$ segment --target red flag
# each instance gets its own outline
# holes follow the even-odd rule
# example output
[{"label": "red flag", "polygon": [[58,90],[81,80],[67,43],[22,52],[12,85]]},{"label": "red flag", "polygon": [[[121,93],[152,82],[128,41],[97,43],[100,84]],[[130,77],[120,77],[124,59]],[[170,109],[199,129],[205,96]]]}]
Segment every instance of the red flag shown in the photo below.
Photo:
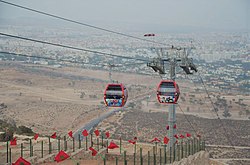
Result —
[{"label": "red flag", "polygon": [[71,131],[69,131],[68,134],[72,139],[73,137],[73,132]]},{"label": "red flag", "polygon": [[62,150],[55,156],[54,160],[57,162],[60,162],[70,157],[69,156],[69,155]]},{"label": "red flag", "polygon": [[90,147],[89,146],[89,150],[93,151],[92,152],[92,156],[96,156],[97,152],[98,153],[94,148]]},{"label": "red flag", "polygon": [[96,136],[99,136],[100,133],[99,130],[95,130],[94,132]]},{"label": "red flag", "polygon": [[176,134],[173,136],[177,139],[178,139],[178,135]]},{"label": "red flag", "polygon": [[109,138],[110,137],[110,133],[108,132],[104,133],[106,134],[106,138]]},{"label": "red flag", "polygon": [[34,136],[34,140],[37,140],[39,136],[39,134],[35,134]]},{"label": "red flag", "polygon": [[11,165],[31,165],[31,163],[24,159],[25,158],[19,157],[16,162]]},{"label": "red flag", "polygon": [[164,137],[164,144],[168,144],[169,140],[169,138],[168,137]]},{"label": "red flag", "polygon": [[54,132],[51,136],[51,138],[56,139],[57,135],[56,137],[56,132]]},{"label": "red flag", "polygon": [[152,141],[151,139],[151,142],[160,142],[160,140],[159,139],[155,137]]},{"label": "red flag", "polygon": [[112,149],[119,148],[118,144],[117,146],[113,141],[111,141],[109,147],[108,145],[108,149]]},{"label": "red flag", "polygon": [[185,136],[181,134],[180,135],[179,137],[183,139],[184,137],[185,139]]},{"label": "red flag", "polygon": [[[169,125],[167,125],[166,128],[168,131],[170,129]],[[177,128],[176,124],[172,127],[175,129]]]},{"label": "red flag", "polygon": [[136,141],[130,140],[127,141],[132,144],[136,144]]},{"label": "red flag", "polygon": [[186,132],[186,137],[191,137],[191,134],[187,133]]},{"label": "red flag", "polygon": [[17,145],[17,142],[16,137],[11,140],[10,141],[10,145],[13,146]]},{"label": "red flag", "polygon": [[86,137],[87,135],[88,137],[88,133],[86,129],[82,132],[82,135]]}]

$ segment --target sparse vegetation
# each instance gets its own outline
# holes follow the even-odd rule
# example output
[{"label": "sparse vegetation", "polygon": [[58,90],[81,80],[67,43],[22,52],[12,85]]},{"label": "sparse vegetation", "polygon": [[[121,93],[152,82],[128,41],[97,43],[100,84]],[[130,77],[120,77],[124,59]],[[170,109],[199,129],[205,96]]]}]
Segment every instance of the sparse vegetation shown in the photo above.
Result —
[{"label": "sparse vegetation", "polygon": [[242,113],[244,112],[240,111],[238,113],[240,117],[244,114]]},{"label": "sparse vegetation", "polygon": [[29,128],[25,126],[21,126],[17,127],[15,123],[10,123],[6,121],[0,120],[0,131],[5,133],[1,134],[0,135],[0,141],[7,141],[13,138],[13,134],[16,133],[22,135],[34,135],[34,132]]},{"label": "sparse vegetation", "polygon": [[226,118],[229,117],[231,117],[231,113],[229,111],[227,107],[226,106],[225,110],[224,110],[222,115]]},{"label": "sparse vegetation", "polygon": [[3,103],[0,104],[0,109],[1,109],[8,108],[6,107],[8,106]]},{"label": "sparse vegetation", "polygon": [[128,107],[134,108],[136,105],[134,102],[130,102],[128,105]]},{"label": "sparse vegetation", "polygon": [[245,110],[246,117],[247,116],[249,116],[250,115],[250,111],[249,110]]},{"label": "sparse vegetation", "polygon": [[180,97],[180,98],[183,102],[187,101],[185,99],[185,97]]},{"label": "sparse vegetation", "polygon": [[97,98],[97,95],[89,95],[89,98]]},{"label": "sparse vegetation", "polygon": [[34,132],[29,128],[25,126],[19,126],[16,131],[17,134],[21,134],[30,135],[34,135]]},{"label": "sparse vegetation", "polygon": [[[8,86],[6,82],[6,92],[2,94],[3,102],[5,96],[11,96],[15,105],[8,103],[8,109],[1,110],[0,112],[7,116],[15,117],[19,124],[29,126],[13,128],[12,134],[7,136],[12,137],[14,133],[31,133],[32,130],[29,127],[34,127],[42,134],[51,134],[46,130],[63,130],[68,131],[64,128],[70,127],[69,123],[73,123],[71,128],[75,128],[84,121],[88,122],[91,119],[101,115],[104,111],[96,110],[98,105],[100,110],[103,104],[102,97],[105,86],[103,82],[98,82],[87,80],[77,82],[74,88],[74,92],[72,95],[72,82],[70,87],[67,83],[72,81],[62,74],[54,76],[50,71],[46,71],[43,78],[37,78],[33,72],[33,77],[32,82],[34,82],[32,87],[28,88],[22,84],[18,83]],[[204,118],[200,118],[187,115],[190,120],[198,131],[204,132],[204,136],[209,144],[222,144],[229,145],[225,139],[220,123],[216,120],[205,119],[208,111],[214,109],[210,104],[209,99],[203,99],[207,96],[202,90],[199,94],[195,93],[192,88],[181,88],[187,92],[182,94],[179,103],[182,108],[192,114],[197,114],[197,116],[202,116],[204,111]],[[167,113],[166,105],[159,104],[153,95],[150,100],[149,105],[145,110],[149,109],[147,114],[137,112],[131,115],[132,120],[124,121],[120,122],[128,122],[129,126],[124,125],[124,136],[131,139],[135,133],[142,137],[145,136],[145,141],[150,138],[143,134],[152,130],[152,137],[157,136],[166,135]],[[232,95],[226,95],[222,92],[221,96],[225,95],[224,99],[219,96],[219,100],[227,100],[229,111],[224,114],[227,118],[230,111],[233,117],[237,117],[238,112],[243,121],[227,120],[222,119],[227,130],[232,129],[232,132],[236,132],[237,138],[233,140],[234,144],[239,145],[245,145],[244,141],[248,140],[248,133],[249,120],[244,120],[250,117],[246,116],[249,103],[248,100],[243,100],[240,105],[232,101]],[[177,116],[178,131],[183,132],[188,131],[192,131],[184,117],[178,118]],[[145,87],[139,92],[140,86],[135,86],[129,87],[129,99],[135,97],[138,93],[146,92]],[[142,105],[140,101],[136,102],[128,101],[127,106],[134,108],[132,111],[142,108],[137,104]],[[223,101],[218,103],[221,108],[217,107],[216,111],[220,110],[219,116],[223,115],[224,106]],[[217,101],[216,96],[218,93],[210,91],[213,103]],[[160,114],[156,116],[156,109],[164,109],[164,115]],[[120,128],[114,124],[118,122],[110,122],[113,126],[108,129]],[[6,137],[6,129],[3,129],[3,133],[0,138]],[[189,103],[190,96],[192,98],[193,104]],[[17,74],[18,68],[13,74],[15,77]],[[134,130],[135,126],[138,126],[138,130]],[[244,102],[248,107],[243,107]],[[203,102],[206,106],[200,106]],[[87,76],[91,77],[92,72]],[[42,103],[41,97],[45,100]],[[194,97],[188,95],[190,94],[195,96]],[[145,99],[142,106],[144,107]],[[56,78],[60,76],[60,80]],[[185,103],[181,102],[185,99]],[[128,114],[125,110],[124,114]],[[25,74],[20,75],[25,77]],[[11,77],[11,80],[16,78]],[[43,81],[46,81],[46,86]],[[46,78],[48,75],[51,77]],[[19,96],[21,91],[21,97]],[[198,108],[198,114],[196,110]],[[234,138],[233,136],[228,138]],[[179,111],[178,107],[176,110]]]},{"label": "sparse vegetation", "polygon": [[81,98],[83,98],[85,96],[85,92],[81,92],[80,97]]}]

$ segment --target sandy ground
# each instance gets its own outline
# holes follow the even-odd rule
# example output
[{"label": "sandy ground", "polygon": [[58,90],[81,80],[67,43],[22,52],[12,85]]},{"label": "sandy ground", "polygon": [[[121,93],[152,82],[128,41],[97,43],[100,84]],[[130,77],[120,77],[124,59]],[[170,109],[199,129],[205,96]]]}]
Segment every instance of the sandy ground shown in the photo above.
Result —
[{"label": "sandy ground", "polygon": [[[109,110],[103,104],[103,94],[105,87],[108,82],[108,71],[92,70],[68,67],[62,68],[54,68],[43,66],[17,63],[13,62],[0,62],[0,103],[6,104],[8,108],[0,109],[0,119],[7,120],[18,125],[24,125],[33,129],[33,131],[43,135],[50,135],[55,131],[60,136],[66,135],[69,130],[75,131],[87,122]],[[190,114],[198,117],[209,118],[216,118],[216,116],[212,111],[213,108],[204,90],[197,90],[198,87],[201,88],[201,84],[197,85],[189,81],[181,81],[176,79],[181,89],[181,95],[176,110],[177,114]],[[114,79],[125,84],[129,91],[129,99],[127,104],[131,103],[130,99],[137,97],[141,94],[151,90],[155,91],[160,79],[154,76],[148,76],[126,73],[114,72],[112,74]],[[250,96],[243,95],[239,93],[230,94],[219,91],[213,91],[208,88],[213,102],[217,102],[217,95],[227,100],[227,104],[230,105],[229,111],[232,115],[229,119],[247,120],[248,116],[245,114],[245,110],[249,110],[250,104]],[[160,105],[156,100],[156,94],[151,94],[148,98],[136,103],[144,112],[167,112],[169,108],[165,105]],[[102,123],[103,128],[109,128],[112,132],[116,129],[110,122],[121,124],[120,120],[123,118],[123,113],[110,118]],[[224,110],[222,106],[219,110],[218,114],[223,118],[222,114]],[[243,99],[241,101],[245,106],[238,104],[239,99]],[[241,115],[238,113],[242,111]],[[82,98],[79,97],[83,94]]]},{"label": "sandy ground", "polygon": [[[35,132],[49,134],[56,130],[61,133],[65,133],[69,130],[75,130],[91,119],[103,113],[106,109],[101,102],[103,101],[103,95],[104,89],[108,81],[108,72],[97,70],[91,70],[75,68],[53,68],[41,66],[16,63],[7,63],[1,62],[0,73],[0,103],[6,104],[8,108],[0,110],[2,114],[1,117],[7,119],[15,121],[17,125],[25,125],[32,128]],[[213,108],[210,101],[206,96],[205,91],[199,91],[193,92],[197,89],[197,85],[190,82],[179,81],[179,85],[181,89],[181,95],[178,104],[181,105],[176,108],[176,113],[182,113],[191,114],[207,118],[215,118],[216,114],[212,112]],[[117,79],[125,84],[129,89],[129,98],[132,98],[150,89],[154,90],[160,79],[152,76],[145,76],[133,74],[129,74],[114,72],[113,79]],[[244,96],[236,93],[235,96],[220,92],[211,92],[211,100],[216,103],[216,96],[220,94],[220,98],[225,98],[230,106],[229,112],[232,114],[231,119],[248,119],[244,113],[250,106],[250,96]],[[151,94],[149,98],[141,102],[144,106],[145,111],[151,110],[156,111],[165,111],[169,107],[157,103],[155,94]],[[246,107],[236,104],[239,99],[243,99],[242,103],[246,104]],[[222,106],[218,112],[221,116],[224,110]],[[80,98],[81,93],[84,93],[83,98]],[[243,115],[238,115],[241,110]],[[49,128],[52,132],[47,132]]]}]

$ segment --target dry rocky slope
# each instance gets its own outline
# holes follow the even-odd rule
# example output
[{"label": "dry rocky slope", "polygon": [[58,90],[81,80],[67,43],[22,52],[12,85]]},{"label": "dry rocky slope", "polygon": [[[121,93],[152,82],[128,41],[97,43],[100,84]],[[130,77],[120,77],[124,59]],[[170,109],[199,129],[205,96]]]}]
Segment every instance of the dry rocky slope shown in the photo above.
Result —
[{"label": "dry rocky slope", "polygon": [[[50,135],[56,131],[59,136],[63,136],[70,130],[76,130],[89,121],[108,111],[103,104],[103,95],[104,89],[108,81],[108,72],[104,71],[84,69],[69,67],[58,68],[13,62],[6,62],[0,61],[0,119],[14,123],[18,126],[23,125],[29,127],[35,132],[45,135]],[[240,96],[240,93],[234,93],[241,98],[247,98],[241,102],[245,107],[241,107],[238,102],[226,93],[211,91],[212,100],[216,101],[219,93],[221,98],[231,105],[231,118],[236,120],[223,119],[223,110],[219,110],[219,114],[222,119],[220,122],[211,111],[212,108],[203,91],[197,90],[197,86],[189,82],[185,82],[177,80],[182,91],[179,105],[187,115],[185,117],[178,107],[176,108],[177,112],[177,120],[178,132],[182,133],[187,131],[192,133],[192,129],[186,119],[187,117],[199,133],[201,133],[207,144],[214,145],[230,145],[250,147],[250,120],[241,120],[241,118],[248,119],[244,112],[239,116],[240,110],[250,107],[249,96]],[[129,99],[127,104],[129,108],[125,109],[125,112],[112,117],[98,125],[98,128],[104,127],[109,128],[114,135],[123,133],[125,140],[137,135],[141,141],[147,141],[153,137],[158,136],[162,137],[166,135],[167,115],[167,108],[157,103],[154,94],[144,100],[136,102],[129,101],[131,98],[135,98],[146,91],[154,91],[160,79],[152,76],[144,76],[142,75],[114,72],[113,77],[126,85],[129,90]],[[217,147],[209,147],[210,156],[217,159],[236,158],[248,158],[247,154],[241,154],[250,151],[247,148],[240,151],[234,150],[224,153],[225,149],[221,149],[219,153]],[[238,161],[236,160],[229,161],[232,164]],[[227,137],[232,143],[228,142]],[[222,123],[225,128],[223,130]],[[151,134],[147,134],[150,130]]]}]

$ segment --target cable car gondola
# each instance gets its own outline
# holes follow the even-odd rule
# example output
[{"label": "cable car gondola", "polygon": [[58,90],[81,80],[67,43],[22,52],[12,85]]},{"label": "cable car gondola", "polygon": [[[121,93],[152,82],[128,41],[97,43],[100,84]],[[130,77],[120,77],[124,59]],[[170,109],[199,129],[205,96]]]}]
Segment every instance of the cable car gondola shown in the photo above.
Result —
[{"label": "cable car gondola", "polygon": [[157,90],[157,98],[159,102],[159,103],[166,104],[176,104],[178,100],[180,93],[180,91],[178,85],[175,81],[171,80],[162,80],[159,84]]},{"label": "cable car gondola", "polygon": [[105,90],[104,95],[104,101],[106,106],[111,107],[123,107],[126,103],[128,96],[128,92],[126,88],[123,84],[114,83],[112,84],[108,84]]}]

